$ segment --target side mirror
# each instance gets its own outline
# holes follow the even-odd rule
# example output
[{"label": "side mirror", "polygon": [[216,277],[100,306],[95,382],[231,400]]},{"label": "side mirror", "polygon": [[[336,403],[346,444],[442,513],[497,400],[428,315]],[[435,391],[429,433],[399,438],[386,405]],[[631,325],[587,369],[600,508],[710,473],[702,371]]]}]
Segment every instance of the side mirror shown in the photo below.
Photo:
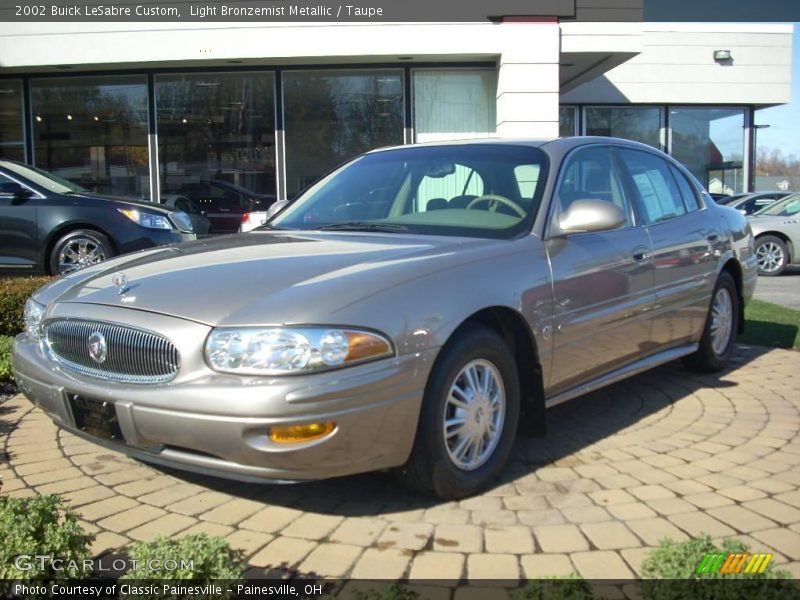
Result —
[{"label": "side mirror", "polygon": [[579,233],[610,230],[618,228],[626,222],[626,216],[620,208],[610,202],[594,199],[582,199],[573,201],[567,210],[559,216],[557,223],[559,232],[563,235],[574,233]]},{"label": "side mirror", "polygon": [[15,182],[7,182],[0,185],[0,197],[15,199],[26,199],[31,197],[34,195],[32,191]]},{"label": "side mirror", "polygon": [[281,200],[277,201],[270,206],[266,213],[266,219],[269,219],[278,213],[286,207],[290,203],[289,200]]}]

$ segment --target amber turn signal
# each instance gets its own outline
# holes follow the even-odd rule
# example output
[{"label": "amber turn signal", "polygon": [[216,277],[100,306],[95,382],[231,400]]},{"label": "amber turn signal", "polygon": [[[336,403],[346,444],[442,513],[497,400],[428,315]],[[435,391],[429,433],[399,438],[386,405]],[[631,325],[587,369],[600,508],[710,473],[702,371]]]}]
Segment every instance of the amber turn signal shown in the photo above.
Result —
[{"label": "amber turn signal", "polygon": [[326,422],[324,423],[314,423],[299,425],[276,426],[269,429],[269,439],[273,442],[281,444],[286,444],[306,442],[322,438],[328,435],[334,431],[336,427],[335,422]]}]

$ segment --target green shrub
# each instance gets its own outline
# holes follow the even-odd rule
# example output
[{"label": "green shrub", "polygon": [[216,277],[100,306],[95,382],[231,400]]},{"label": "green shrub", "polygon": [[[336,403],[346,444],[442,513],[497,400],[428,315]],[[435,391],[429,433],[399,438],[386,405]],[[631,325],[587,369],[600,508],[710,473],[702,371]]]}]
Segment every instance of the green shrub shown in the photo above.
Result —
[{"label": "green shrub", "polygon": [[24,330],[23,314],[25,302],[35,290],[53,279],[50,277],[8,277],[0,279],[0,335],[14,336]]},{"label": "green shrub", "polygon": [[510,600],[590,600],[593,596],[589,584],[577,574],[573,573],[564,577],[549,577],[530,581],[524,587],[511,591],[509,595]]},{"label": "green shrub", "polygon": [[0,335],[0,383],[13,381],[13,378],[11,370],[11,346],[13,337]]},{"label": "green shrub", "polygon": [[[120,578],[126,580],[152,580],[173,581],[177,585],[190,585],[195,586],[224,580],[228,583],[234,584],[242,579],[245,565],[244,554],[241,550],[234,550],[224,538],[195,533],[180,539],[171,539],[161,536],[150,542],[135,543],[129,551],[130,558],[134,559],[136,566]],[[155,595],[138,594],[129,597],[140,599],[184,598],[183,595],[161,591]],[[231,598],[224,585],[222,596],[209,595],[208,598]],[[165,561],[175,561],[176,568],[168,570],[165,566],[173,566]],[[195,595],[191,597],[197,598],[202,596]]]},{"label": "green shrub", "polygon": [[787,571],[775,571],[771,563],[762,574],[743,574],[696,573],[697,568],[706,553],[742,553],[748,551],[748,546],[740,541],[733,539],[724,540],[721,549],[714,545],[710,537],[704,534],[697,538],[682,542],[664,539],[658,548],[649,553],[642,564],[642,579],[640,586],[643,597],[654,600],[681,600],[688,597],[694,600],[730,600],[742,598],[757,598],[761,600],[785,600],[791,597],[797,598],[797,590],[788,579],[792,576]]},{"label": "green shrub", "polygon": [[[64,508],[61,498],[55,494],[25,498],[0,497],[0,576],[0,594],[6,591],[3,587],[11,584],[8,580],[53,579],[75,579],[84,578],[89,574],[79,568],[83,560],[91,557],[89,546],[95,536],[85,533],[78,522],[78,516],[70,510]],[[64,570],[55,570],[49,562],[43,565],[34,559],[35,555],[46,555],[63,560],[59,566]],[[31,569],[27,569],[27,558],[19,564],[19,569],[15,563],[19,555],[29,557]]]}]

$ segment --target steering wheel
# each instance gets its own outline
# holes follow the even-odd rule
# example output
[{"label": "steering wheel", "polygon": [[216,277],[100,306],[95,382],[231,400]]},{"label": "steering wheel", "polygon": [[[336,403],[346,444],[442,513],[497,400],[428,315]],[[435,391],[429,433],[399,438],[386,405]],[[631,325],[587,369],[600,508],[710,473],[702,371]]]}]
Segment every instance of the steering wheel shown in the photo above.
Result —
[{"label": "steering wheel", "polygon": [[487,194],[474,198],[466,207],[466,209],[470,209],[477,204],[481,202],[489,202],[489,210],[496,212],[497,204],[504,204],[516,212],[521,218],[525,218],[527,214],[523,208],[515,202],[503,196],[492,194]]}]

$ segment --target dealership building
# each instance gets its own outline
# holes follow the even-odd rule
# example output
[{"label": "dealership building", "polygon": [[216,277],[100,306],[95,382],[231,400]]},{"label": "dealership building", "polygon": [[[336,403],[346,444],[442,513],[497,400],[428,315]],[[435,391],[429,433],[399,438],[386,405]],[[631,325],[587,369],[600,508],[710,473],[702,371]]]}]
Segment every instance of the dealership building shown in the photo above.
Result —
[{"label": "dealership building", "polygon": [[612,18],[592,22],[547,16],[501,17],[474,23],[299,23],[252,20],[245,22],[7,22],[0,33],[0,158],[27,162],[101,193],[156,199],[215,182],[261,194],[291,197],[341,161],[375,147],[425,141],[491,137],[546,138],[569,135],[609,135],[637,140],[665,150],[684,163],[712,191],[731,193],[752,190],[759,108],[790,102],[793,25],[771,24],[615,22]]}]

